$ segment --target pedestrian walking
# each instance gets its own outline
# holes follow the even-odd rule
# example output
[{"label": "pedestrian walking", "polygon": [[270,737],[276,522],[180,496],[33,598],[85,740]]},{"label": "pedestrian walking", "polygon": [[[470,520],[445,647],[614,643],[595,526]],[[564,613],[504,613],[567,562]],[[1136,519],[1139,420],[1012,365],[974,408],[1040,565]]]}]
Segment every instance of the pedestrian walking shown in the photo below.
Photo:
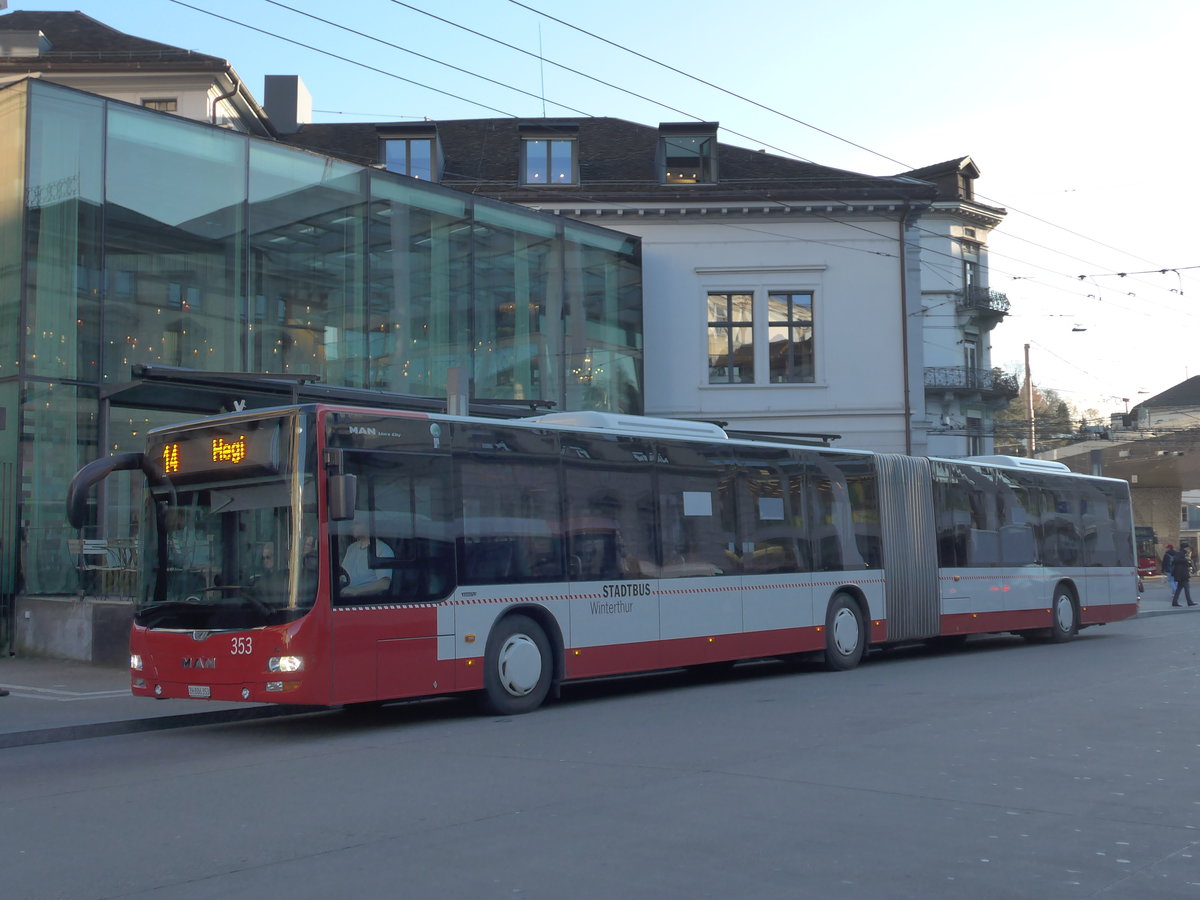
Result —
[{"label": "pedestrian walking", "polygon": [[1161,563],[1161,569],[1167,581],[1169,589],[1174,592],[1176,587],[1176,583],[1173,574],[1173,564],[1176,554],[1173,544],[1168,544]]},{"label": "pedestrian walking", "polygon": [[1172,562],[1172,573],[1176,585],[1173,596],[1172,607],[1180,606],[1179,599],[1180,591],[1184,593],[1189,607],[1197,605],[1190,596],[1190,563],[1185,553],[1177,553]]}]

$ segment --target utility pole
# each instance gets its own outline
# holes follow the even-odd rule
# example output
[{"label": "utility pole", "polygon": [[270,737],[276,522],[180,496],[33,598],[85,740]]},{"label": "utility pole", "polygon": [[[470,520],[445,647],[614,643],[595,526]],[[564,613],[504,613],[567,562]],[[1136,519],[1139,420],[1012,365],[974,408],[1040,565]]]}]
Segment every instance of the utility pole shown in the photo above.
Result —
[{"label": "utility pole", "polygon": [[1036,453],[1036,440],[1033,398],[1033,389],[1029,358],[1030,346],[1027,342],[1024,346],[1025,377],[1026,397],[1026,411],[1028,423],[1028,455],[1031,459]]}]

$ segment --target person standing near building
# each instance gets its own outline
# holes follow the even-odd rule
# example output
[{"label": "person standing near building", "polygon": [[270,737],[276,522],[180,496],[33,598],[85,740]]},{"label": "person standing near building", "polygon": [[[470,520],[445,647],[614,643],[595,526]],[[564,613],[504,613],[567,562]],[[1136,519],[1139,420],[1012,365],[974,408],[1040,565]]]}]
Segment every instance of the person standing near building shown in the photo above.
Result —
[{"label": "person standing near building", "polygon": [[1161,570],[1167,581],[1169,589],[1174,592],[1176,588],[1176,584],[1173,573],[1173,564],[1176,554],[1173,544],[1168,544],[1161,563]]},{"label": "person standing near building", "polygon": [[1179,599],[1180,591],[1184,593],[1189,607],[1197,605],[1190,596],[1190,576],[1191,564],[1185,553],[1175,553],[1172,563],[1172,574],[1176,585],[1173,596],[1172,607],[1180,606]]}]

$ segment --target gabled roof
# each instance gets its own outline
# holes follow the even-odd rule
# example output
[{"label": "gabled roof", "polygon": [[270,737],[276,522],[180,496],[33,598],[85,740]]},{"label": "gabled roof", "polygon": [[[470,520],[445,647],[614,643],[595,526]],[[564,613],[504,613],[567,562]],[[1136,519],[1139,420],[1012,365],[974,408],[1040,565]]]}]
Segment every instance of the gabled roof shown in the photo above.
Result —
[{"label": "gabled roof", "polygon": [[223,59],[123,33],[80,12],[68,11],[59,12],[15,11],[0,16],[0,32],[43,32],[51,45],[50,49],[38,56],[0,57],[0,71],[26,71],[88,69],[110,69],[162,67],[221,71],[229,66]]},{"label": "gabled roof", "polygon": [[1193,407],[1200,407],[1200,376],[1194,376],[1139,404],[1134,408]]},{"label": "gabled roof", "polygon": [[[378,123],[310,123],[283,139],[295,144],[362,163],[380,162],[380,136],[390,128],[408,130],[419,127],[436,130],[444,156],[443,184],[515,202],[544,202],[554,197],[585,201],[649,199],[682,201],[695,200],[862,200],[931,202],[935,195],[934,185],[909,177],[874,177],[726,144],[718,144],[719,177],[716,184],[660,184],[656,164],[660,129],[608,116],[550,120],[505,118],[434,121],[417,125]],[[571,186],[521,186],[520,169],[522,129],[557,130],[578,140],[579,183]]]},{"label": "gabled roof", "polygon": [[985,211],[985,217],[989,214],[1003,217],[1006,213],[1004,209],[980,203],[975,197],[973,183],[980,175],[980,170],[968,155],[908,171],[899,177],[909,177],[931,182],[937,187],[937,201],[943,203],[958,204],[960,208],[965,204],[969,204],[972,209]]},{"label": "gabled roof", "polygon": [[938,176],[949,174],[959,174],[969,178],[978,178],[981,172],[969,156],[965,156],[926,166],[903,173],[909,177],[925,180],[932,180]]}]

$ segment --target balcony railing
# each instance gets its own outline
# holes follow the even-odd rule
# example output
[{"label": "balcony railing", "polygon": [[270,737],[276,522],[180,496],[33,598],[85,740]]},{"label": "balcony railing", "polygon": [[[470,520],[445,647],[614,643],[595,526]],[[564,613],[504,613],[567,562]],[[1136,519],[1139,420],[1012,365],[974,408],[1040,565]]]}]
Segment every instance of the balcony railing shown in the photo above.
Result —
[{"label": "balcony railing", "polygon": [[927,367],[924,371],[925,386],[953,390],[978,392],[985,394],[1010,398],[1017,397],[1021,390],[1017,377],[997,369],[984,369],[951,366],[949,367]]},{"label": "balcony railing", "polygon": [[965,309],[995,314],[1002,316],[1008,314],[1010,307],[1010,302],[1005,294],[985,287],[971,286],[964,290],[960,298],[960,307]]}]

